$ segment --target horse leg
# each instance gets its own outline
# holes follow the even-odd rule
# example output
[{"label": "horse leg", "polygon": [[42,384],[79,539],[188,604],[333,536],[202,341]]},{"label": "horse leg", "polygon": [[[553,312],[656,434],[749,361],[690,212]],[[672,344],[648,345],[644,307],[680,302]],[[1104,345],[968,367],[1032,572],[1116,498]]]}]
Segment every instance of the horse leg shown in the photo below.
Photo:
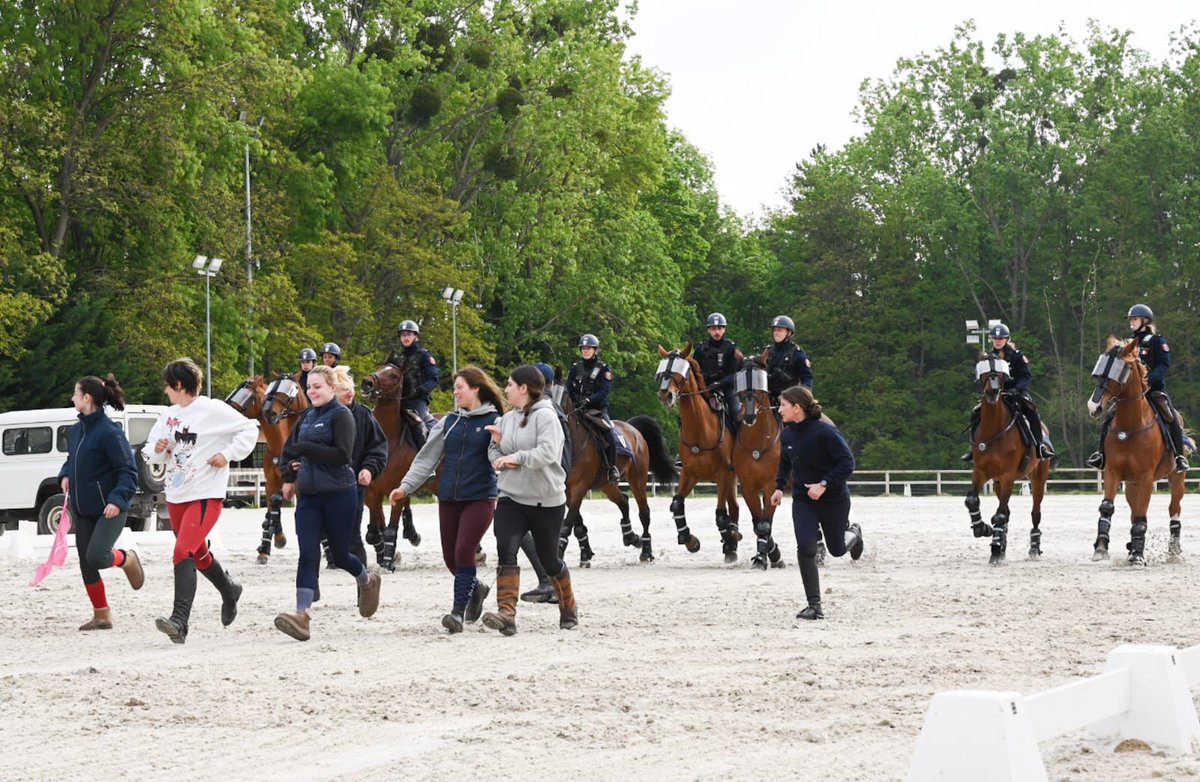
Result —
[{"label": "horse leg", "polygon": [[969,513],[973,533],[975,538],[991,536],[992,528],[982,521],[980,501],[978,491],[979,487],[982,483],[982,479],[976,470],[972,480],[972,485],[965,499],[965,505]]},{"label": "horse leg", "polygon": [[736,497],[729,483],[730,479],[726,478],[718,484],[718,507],[716,513],[716,524],[721,536],[725,564],[734,564],[738,558],[737,551],[738,543],[743,537],[738,528],[738,509]]},{"label": "horse leg", "polygon": [[1115,477],[1111,477],[1107,469],[1104,474],[1104,497],[1099,507],[1098,533],[1094,544],[1093,561],[1107,559],[1110,540],[1111,521],[1115,510],[1114,500],[1119,482]]},{"label": "horse leg", "polygon": [[1145,566],[1146,562],[1144,552],[1146,535],[1148,526],[1147,519],[1147,511],[1153,487],[1153,476],[1150,476],[1148,485],[1142,485],[1133,481],[1127,481],[1126,497],[1131,507],[1131,521],[1130,540],[1127,544],[1128,564]]},{"label": "horse leg", "polygon": [[1172,558],[1178,557],[1182,554],[1181,541],[1181,501],[1185,490],[1184,475],[1177,473],[1172,473],[1170,477],[1171,497],[1169,506],[1170,520],[1170,537],[1168,545],[1168,555]]},{"label": "horse leg", "polygon": [[639,561],[645,563],[651,563],[655,561],[655,557],[653,553],[651,536],[650,531],[650,509],[644,501],[639,503],[639,517],[643,530],[640,541],[641,545],[641,551],[639,557]]},{"label": "horse leg", "polygon": [[402,536],[414,547],[420,546],[421,541],[421,535],[416,531],[414,526],[410,500],[407,498],[403,501],[401,509],[403,528]]},{"label": "horse leg", "polygon": [[273,533],[276,544],[282,537],[285,544],[287,539],[282,536],[281,511],[283,499],[282,494],[277,493],[271,495],[268,500],[268,507],[262,525],[262,536],[260,544],[257,550],[257,564],[265,564],[269,561]]},{"label": "horse leg", "polygon": [[1007,528],[1009,516],[1008,500],[1011,494],[1012,486],[1012,481],[1001,482],[996,480],[996,485],[999,502],[999,507],[991,519],[993,531],[992,535],[990,564],[997,565],[1005,561],[1007,544]]},{"label": "horse leg", "polygon": [[650,511],[647,499],[645,482],[639,479],[638,475],[645,472],[641,467],[647,460],[633,465],[633,469],[627,471],[628,484],[638,508],[639,517],[643,530],[640,537],[635,536],[636,546],[640,547],[639,561],[643,563],[651,563],[655,559],[653,554],[649,529],[650,521]]},{"label": "horse leg", "polygon": [[392,506],[390,519],[382,534],[382,548],[378,556],[379,565],[391,572],[395,572],[395,565],[399,557],[396,548],[398,538],[400,510],[398,506]]},{"label": "horse leg", "polygon": [[577,514],[573,530],[580,549],[580,562],[579,566],[582,568],[590,568],[594,553],[590,545],[587,528],[583,522],[581,515]]},{"label": "horse leg", "polygon": [[581,499],[572,500],[569,496],[568,498],[567,511],[564,517],[563,523],[560,529],[559,546],[559,557],[561,561],[565,561],[564,557],[570,540],[571,529],[577,519],[581,520],[579,509],[581,503]]},{"label": "horse leg", "polygon": [[1042,554],[1040,543],[1042,534],[1040,528],[1041,512],[1040,507],[1044,496],[1048,474],[1048,463],[1043,470],[1043,464],[1039,464],[1030,481],[1033,501],[1033,506],[1031,515],[1032,529],[1030,535],[1030,544],[1029,555],[1030,559],[1038,559]]},{"label": "horse leg", "polygon": [[677,529],[677,541],[679,545],[684,545],[689,553],[694,553],[700,550],[700,541],[691,532],[686,521],[685,510],[685,498],[695,485],[695,481],[685,468],[684,472],[680,477],[676,495],[672,499],[670,507]]},{"label": "horse leg", "polygon": [[618,485],[611,483],[606,483],[600,488],[607,498],[617,506],[621,513],[620,526],[624,545],[635,548],[640,546],[640,538],[633,532],[630,516],[628,496],[621,491]]}]

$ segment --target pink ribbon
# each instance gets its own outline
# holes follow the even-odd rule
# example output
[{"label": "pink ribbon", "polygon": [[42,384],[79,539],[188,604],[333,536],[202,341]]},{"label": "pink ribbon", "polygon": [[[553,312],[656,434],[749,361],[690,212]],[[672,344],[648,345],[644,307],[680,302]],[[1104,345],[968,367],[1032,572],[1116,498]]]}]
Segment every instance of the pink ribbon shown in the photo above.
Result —
[{"label": "pink ribbon", "polygon": [[63,565],[67,559],[68,547],[66,537],[70,530],[71,523],[66,500],[64,502],[62,513],[47,561],[38,566],[32,580],[27,586],[37,587],[50,573],[55,568]]}]

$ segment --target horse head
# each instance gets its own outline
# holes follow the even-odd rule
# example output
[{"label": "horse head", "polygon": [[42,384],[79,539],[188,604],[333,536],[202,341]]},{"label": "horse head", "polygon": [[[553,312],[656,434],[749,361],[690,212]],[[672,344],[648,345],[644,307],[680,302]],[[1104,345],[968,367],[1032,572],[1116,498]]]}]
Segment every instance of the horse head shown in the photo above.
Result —
[{"label": "horse head", "polygon": [[245,380],[226,397],[224,401],[248,419],[256,419],[260,417],[263,407],[265,383],[261,375],[257,375]]},{"label": "horse head", "polygon": [[754,426],[759,416],[760,402],[765,402],[761,407],[769,409],[767,366],[765,359],[760,356],[748,356],[743,363],[743,367],[738,373],[736,381],[736,392],[741,402],[741,411],[740,420],[748,426]]},{"label": "horse head", "polygon": [[361,384],[361,390],[365,397],[377,401],[387,398],[398,398],[402,396],[404,381],[404,375],[400,368],[390,363],[386,363],[379,366],[375,372],[364,378]]},{"label": "horse head", "polygon": [[265,422],[273,426],[279,425],[283,420],[291,416],[296,415],[308,406],[307,400],[298,382],[290,376],[283,375],[274,379],[264,393],[263,410],[262,416]]},{"label": "horse head", "polygon": [[673,408],[684,394],[698,393],[703,387],[703,381],[700,375],[699,366],[691,356],[692,343],[688,342],[683,349],[668,351],[659,344],[658,349],[661,360],[656,371],[656,381],[659,386],[657,393],[660,403],[669,408]]},{"label": "horse head", "polygon": [[1107,343],[1107,350],[1101,354],[1092,372],[1096,385],[1088,402],[1089,413],[1093,418],[1110,410],[1120,402],[1143,397],[1147,389],[1145,370],[1137,356],[1137,342],[1133,340],[1123,341],[1110,336]]},{"label": "horse head", "polygon": [[986,402],[994,404],[998,401],[1003,391],[1005,382],[1010,378],[1010,367],[1007,360],[986,354],[980,354],[980,359],[976,365],[975,371],[981,394]]}]

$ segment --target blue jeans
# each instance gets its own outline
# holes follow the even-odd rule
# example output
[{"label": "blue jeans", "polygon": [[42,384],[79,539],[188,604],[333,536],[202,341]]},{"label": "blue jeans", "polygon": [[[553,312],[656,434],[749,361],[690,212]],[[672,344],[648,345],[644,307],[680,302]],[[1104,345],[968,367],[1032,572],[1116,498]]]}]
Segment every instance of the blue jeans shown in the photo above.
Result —
[{"label": "blue jeans", "polygon": [[296,582],[297,588],[315,590],[321,554],[320,540],[323,531],[328,540],[332,559],[335,566],[357,577],[366,570],[363,562],[350,552],[350,544],[353,537],[358,507],[358,493],[356,487],[352,486],[342,490],[309,495],[299,495],[295,515],[296,532],[300,551]]}]

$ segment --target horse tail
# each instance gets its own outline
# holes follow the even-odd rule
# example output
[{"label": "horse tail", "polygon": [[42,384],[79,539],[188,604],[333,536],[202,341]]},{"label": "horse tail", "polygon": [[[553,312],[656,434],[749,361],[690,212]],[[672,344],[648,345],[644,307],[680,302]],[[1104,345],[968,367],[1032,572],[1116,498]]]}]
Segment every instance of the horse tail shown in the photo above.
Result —
[{"label": "horse tail", "polygon": [[660,423],[655,419],[646,415],[638,415],[626,422],[638,431],[643,437],[647,443],[649,453],[650,471],[659,483],[672,483],[677,479],[674,463],[669,454]]}]

